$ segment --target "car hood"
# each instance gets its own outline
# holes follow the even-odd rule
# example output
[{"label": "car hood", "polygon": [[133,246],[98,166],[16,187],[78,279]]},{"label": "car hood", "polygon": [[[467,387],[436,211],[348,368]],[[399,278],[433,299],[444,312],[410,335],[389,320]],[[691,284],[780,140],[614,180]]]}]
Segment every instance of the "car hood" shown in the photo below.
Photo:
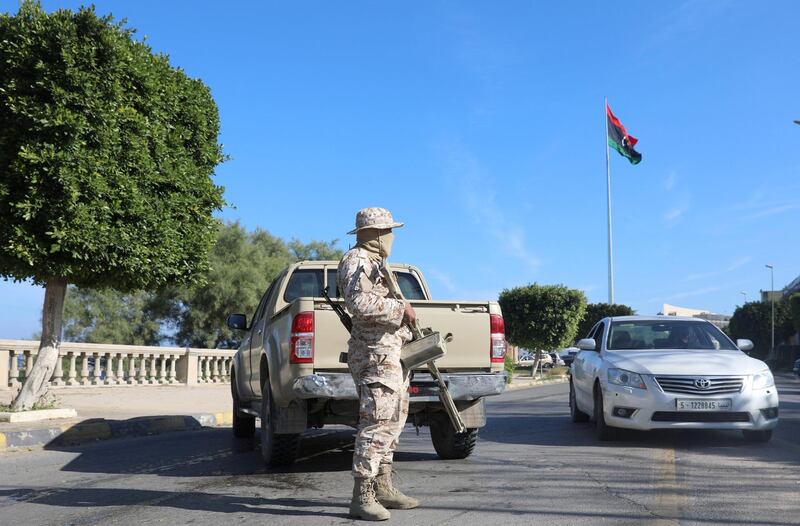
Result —
[{"label": "car hood", "polygon": [[749,357],[740,351],[694,350],[627,350],[607,352],[606,359],[610,366],[642,374],[665,375],[747,375],[757,373],[767,368],[766,364],[760,360]]}]

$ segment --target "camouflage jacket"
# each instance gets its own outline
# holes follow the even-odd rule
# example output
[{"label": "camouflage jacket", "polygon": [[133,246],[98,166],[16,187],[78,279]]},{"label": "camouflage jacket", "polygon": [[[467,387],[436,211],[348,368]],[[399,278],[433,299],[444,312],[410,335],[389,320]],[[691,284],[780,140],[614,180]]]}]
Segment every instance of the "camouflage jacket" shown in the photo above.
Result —
[{"label": "camouflage jacket", "polygon": [[391,297],[381,272],[380,263],[369,258],[365,249],[353,248],[345,254],[338,267],[337,283],[353,322],[350,344],[351,349],[364,346],[371,352],[390,355],[398,360],[401,346],[411,339],[411,331],[402,324],[405,307],[404,300]]}]

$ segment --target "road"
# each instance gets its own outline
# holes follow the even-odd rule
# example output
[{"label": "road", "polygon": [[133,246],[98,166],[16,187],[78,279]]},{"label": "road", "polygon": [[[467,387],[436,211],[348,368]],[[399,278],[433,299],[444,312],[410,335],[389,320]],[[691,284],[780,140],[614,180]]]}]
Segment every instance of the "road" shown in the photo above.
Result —
[{"label": "road", "polygon": [[[472,524],[594,525],[599,524],[652,525],[694,524],[775,525],[800,524],[800,381],[780,378],[782,422],[770,444],[747,444],[734,432],[689,432],[629,433],[611,445],[595,441],[589,424],[574,424],[569,421],[566,384],[554,385],[505,393],[489,403],[490,420],[472,457],[462,461],[438,461],[425,428],[417,436],[412,427],[405,431],[396,460],[404,490],[424,502],[420,509],[394,512],[388,524]],[[0,525],[186,524],[203,525],[232,524],[308,525],[349,524],[347,510],[352,484],[349,474],[353,433],[345,428],[323,429],[302,442],[299,462],[289,470],[265,470],[252,442],[234,442],[228,428],[101,442],[71,449],[8,453],[0,455]]]}]

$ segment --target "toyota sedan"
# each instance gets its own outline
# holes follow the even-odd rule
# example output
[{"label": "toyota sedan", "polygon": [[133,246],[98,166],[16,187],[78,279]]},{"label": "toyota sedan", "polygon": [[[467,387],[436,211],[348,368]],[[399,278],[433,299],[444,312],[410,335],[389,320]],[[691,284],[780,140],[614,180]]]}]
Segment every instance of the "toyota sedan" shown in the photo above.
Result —
[{"label": "toyota sedan", "polygon": [[734,344],[720,329],[705,320],[667,316],[647,317],[628,316],[606,318],[597,323],[588,336],[577,343],[580,350],[571,367],[570,390],[570,410],[573,422],[583,422],[593,418],[598,439],[611,440],[618,428],[645,430],[669,428],[688,429],[726,429],[741,430],[746,440],[764,442],[769,440],[778,421],[778,394],[772,374],[764,362],[750,357],[743,352],[752,349],[752,341],[741,339]]}]

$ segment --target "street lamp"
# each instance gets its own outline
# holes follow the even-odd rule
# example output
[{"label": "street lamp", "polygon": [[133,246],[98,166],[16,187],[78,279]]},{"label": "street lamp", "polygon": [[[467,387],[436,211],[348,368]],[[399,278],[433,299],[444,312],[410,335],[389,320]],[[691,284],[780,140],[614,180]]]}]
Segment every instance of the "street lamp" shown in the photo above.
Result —
[{"label": "street lamp", "polygon": [[744,298],[744,304],[748,303],[747,302],[747,293],[744,291],[740,291],[740,294],[742,294]]},{"label": "street lamp", "polygon": [[774,353],[775,343],[775,328],[774,305],[774,270],[773,265],[766,264],[765,267],[770,269],[771,275],[771,287],[770,291],[771,309],[771,342],[770,357],[772,357]]}]

